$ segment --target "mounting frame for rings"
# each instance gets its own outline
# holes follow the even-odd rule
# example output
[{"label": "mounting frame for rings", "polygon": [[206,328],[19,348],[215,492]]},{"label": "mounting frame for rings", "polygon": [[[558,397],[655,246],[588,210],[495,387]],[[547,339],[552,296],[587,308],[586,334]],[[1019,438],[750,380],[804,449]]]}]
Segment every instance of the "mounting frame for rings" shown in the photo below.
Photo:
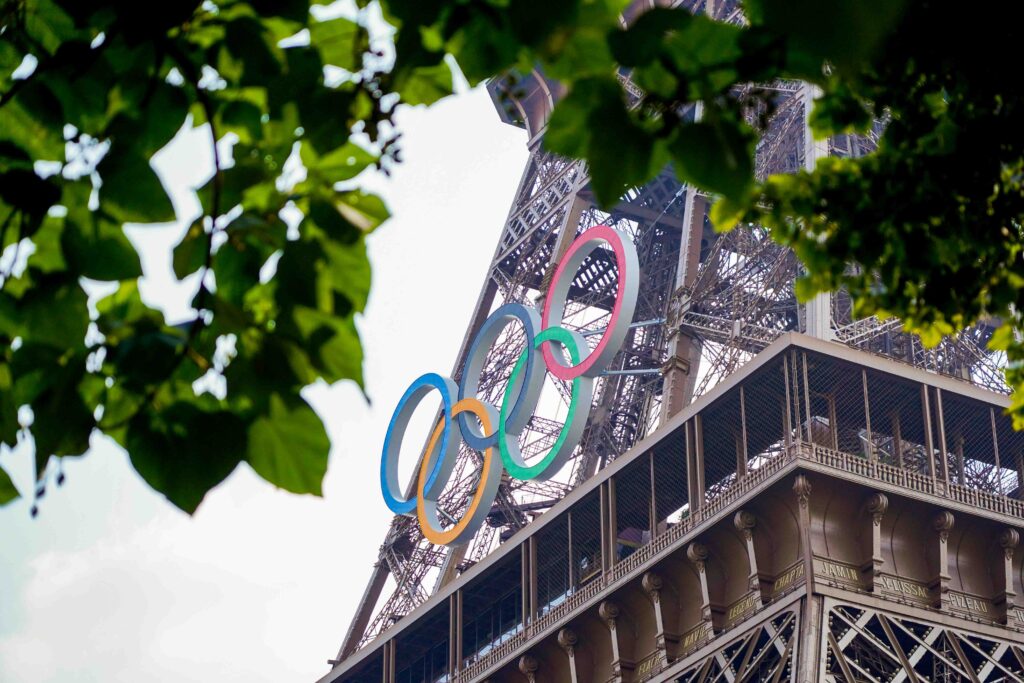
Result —
[{"label": "mounting frame for rings", "polygon": [[[396,407],[385,438],[380,471],[381,488],[386,504],[395,514],[415,515],[426,540],[438,545],[455,545],[470,541],[490,511],[500,483],[502,466],[516,479],[549,479],[563,468],[581,438],[592,401],[594,379],[608,366],[623,343],[634,314],[639,283],[638,260],[634,246],[626,234],[607,226],[597,226],[581,233],[568,249],[555,270],[541,316],[533,307],[518,303],[505,304],[490,314],[478,331],[469,348],[458,387],[450,378],[431,373],[420,376],[410,385]],[[580,333],[561,327],[570,288],[579,268],[605,244],[610,247],[618,268],[618,281],[606,328],[593,351]],[[521,453],[518,440],[537,407],[547,372],[571,385],[571,399],[566,420],[549,452],[529,464]],[[438,390],[443,404],[441,418],[433,429],[411,487],[415,494],[407,497],[399,491],[398,464],[401,443],[416,405],[432,390]],[[476,397],[487,354],[505,328],[516,320],[523,324],[526,346],[517,360],[503,394],[500,410]],[[439,500],[458,460],[459,444],[463,443],[484,455],[479,482],[461,519],[446,527],[440,517]],[[537,362],[538,349],[544,362]]]}]

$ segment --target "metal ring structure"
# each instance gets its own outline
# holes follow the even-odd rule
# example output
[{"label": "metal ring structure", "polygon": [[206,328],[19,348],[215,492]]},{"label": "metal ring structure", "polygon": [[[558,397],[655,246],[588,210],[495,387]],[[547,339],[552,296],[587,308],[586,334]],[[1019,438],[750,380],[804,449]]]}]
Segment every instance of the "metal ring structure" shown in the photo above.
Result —
[{"label": "metal ring structure", "polygon": [[602,241],[612,248],[618,268],[617,292],[607,326],[596,347],[580,362],[570,367],[565,366],[555,357],[551,343],[545,344],[541,350],[548,369],[555,377],[567,381],[579,376],[596,377],[611,361],[623,343],[634,313],[639,283],[639,266],[635,249],[625,233],[604,225],[594,227],[584,232],[572,243],[556,269],[544,306],[541,325],[545,328],[561,324],[571,284],[575,274],[586,258],[599,248]]},{"label": "metal ring structure", "polygon": [[[440,393],[443,405],[443,420],[444,430],[440,445],[441,452],[457,454],[458,440],[450,438],[453,410],[453,397],[457,395],[457,387],[451,379],[434,373],[428,373],[419,377],[409,386],[396,407],[387,430],[383,448],[380,472],[381,488],[386,505],[396,514],[409,515],[416,509],[416,498],[407,498],[399,491],[398,476],[398,464],[401,444],[410,419],[417,405],[433,389]],[[421,487],[430,495],[439,495],[451,473],[455,457],[437,459]]]},{"label": "metal ring structure", "polygon": [[[459,400],[477,396],[479,381],[488,352],[507,325],[518,319],[525,331],[527,348],[532,350],[536,335],[540,328],[540,317],[535,309],[519,303],[508,303],[498,308],[487,318],[474,338],[466,358],[459,388]],[[506,412],[505,403],[510,399],[510,390],[506,389],[503,400],[501,420],[509,423],[506,428],[517,433],[525,427],[539,398],[543,383],[544,369],[540,363],[535,362],[532,353],[527,358],[525,372],[509,379],[509,387],[516,397],[512,408]],[[499,438],[497,430],[489,434],[481,433],[473,420],[468,419],[468,411],[459,415],[459,424],[463,439],[469,447],[479,451],[497,444]]]},{"label": "metal ring structure", "polygon": [[[418,520],[425,538],[435,545],[458,545],[471,540],[491,509],[501,478],[501,459],[495,456],[494,447],[484,449],[481,475],[477,488],[462,518],[449,529],[443,529],[438,515],[437,502],[444,485],[432,496],[426,489],[428,471],[438,470],[438,462],[442,460],[441,469],[450,473],[456,461],[457,453],[445,453],[442,446],[440,454],[437,449],[437,442],[448,430],[449,421],[436,426],[427,445],[426,456],[422,459],[418,480],[416,506]],[[453,417],[470,411],[487,431],[493,429],[498,419],[498,415],[494,407],[475,398],[467,398],[459,401],[453,406]],[[444,463],[445,458],[451,462]]]},{"label": "metal ring structure", "polygon": [[[416,379],[405,392],[393,413],[384,442],[379,478],[386,505],[397,514],[416,515],[425,538],[436,545],[456,545],[470,541],[489,513],[501,479],[503,465],[515,479],[549,479],[562,469],[581,438],[592,401],[594,379],[611,362],[625,338],[635,310],[639,278],[638,261],[634,245],[624,233],[607,226],[597,226],[581,233],[570,246],[555,271],[541,316],[532,306],[515,303],[504,304],[488,316],[470,345],[459,386],[449,378],[431,372]],[[607,326],[593,351],[582,335],[561,326],[569,291],[579,267],[605,243],[611,248],[618,268],[617,290]],[[532,464],[525,462],[518,440],[536,409],[547,373],[572,385],[568,415],[551,449]],[[433,390],[438,390],[444,408],[420,459],[412,495],[407,497],[399,490],[398,467],[400,448],[412,414],[422,399]],[[487,354],[508,325],[517,321],[524,327],[526,344],[513,369],[503,394],[500,410],[476,397]],[[478,486],[461,520],[446,528],[439,516],[439,499],[453,472],[462,442],[484,455]],[[544,363],[535,357],[539,348]]]},{"label": "metal ring structure", "polygon": [[[567,416],[555,442],[544,457],[532,465],[527,464],[522,455],[518,440],[521,430],[512,430],[506,425],[505,412],[509,394],[524,365],[533,354],[533,350],[527,346],[519,357],[510,377],[503,401],[498,423],[498,442],[502,460],[505,468],[513,478],[524,480],[534,479],[546,480],[558,472],[570,457],[585,427],[585,419],[580,419],[579,410],[580,405],[589,408],[592,402],[593,378],[579,376],[572,380],[571,395]],[[573,364],[579,363],[582,349],[587,349],[586,341],[580,333],[556,326],[545,329],[536,338],[534,348],[539,348],[546,342],[557,342],[566,349]]]}]

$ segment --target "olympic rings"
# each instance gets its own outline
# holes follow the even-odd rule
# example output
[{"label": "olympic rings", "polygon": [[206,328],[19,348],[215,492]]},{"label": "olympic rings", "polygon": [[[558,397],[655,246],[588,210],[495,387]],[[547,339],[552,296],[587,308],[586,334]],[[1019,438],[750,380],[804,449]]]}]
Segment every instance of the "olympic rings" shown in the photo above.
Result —
[{"label": "olympic rings", "polygon": [[[441,530],[441,522],[437,513],[437,497],[426,493],[427,472],[436,469],[436,459],[448,457],[451,461],[448,470],[455,464],[457,453],[437,455],[435,449],[439,435],[442,439],[448,437],[448,422],[437,424],[431,436],[426,449],[428,456],[423,459],[419,472],[417,487],[417,516],[425,539],[437,545],[456,545],[471,539],[490,511],[501,477],[501,459],[494,457],[494,447],[485,448],[481,476],[475,493],[462,519],[448,530]],[[453,408],[453,415],[471,412],[481,423],[485,431],[492,429],[498,418],[494,407],[475,398],[465,398],[456,403]]]},{"label": "olympic rings", "polygon": [[[549,479],[562,469],[580,440],[592,401],[594,380],[612,360],[624,340],[635,310],[639,279],[638,260],[633,242],[622,232],[604,225],[585,230],[569,247],[556,269],[540,316],[535,308],[519,303],[504,304],[489,315],[470,344],[458,387],[451,379],[430,372],[416,379],[403,394],[392,416],[384,442],[380,471],[381,488],[386,505],[397,514],[416,515],[425,538],[436,545],[455,545],[470,541],[489,513],[500,483],[503,465],[514,479]],[[560,326],[572,283],[587,258],[604,259],[607,249],[596,255],[602,243],[610,247],[618,270],[618,282],[607,325],[593,351],[582,335]],[[529,465],[523,456],[518,442],[538,403],[546,374],[571,382],[569,412],[554,444],[544,456]],[[412,496],[401,494],[398,479],[398,460],[407,425],[418,403],[433,390],[437,390],[442,400],[442,416],[432,431],[420,461]],[[525,332],[525,345],[512,370],[502,397],[500,410],[476,397],[487,354],[503,330],[517,320]],[[444,515],[452,523],[447,529],[439,516],[438,501],[454,470],[460,442],[483,454],[483,462],[475,492],[459,521]],[[538,348],[544,363],[536,362]]]},{"label": "olympic rings", "polygon": [[[549,344],[544,345],[542,352],[547,367],[555,377],[567,381],[579,376],[596,377],[614,357],[624,340],[634,313],[639,283],[639,270],[637,254],[631,241],[620,232],[607,226],[596,226],[583,233],[569,248],[556,269],[544,307],[541,324],[545,329],[552,326],[551,320],[553,314],[557,324],[561,322],[573,277],[586,258],[599,247],[597,240],[602,240],[612,247],[618,268],[617,292],[607,327],[598,344],[583,361],[571,367],[564,366],[554,356]],[[570,279],[564,277],[568,272]]]},{"label": "olympic rings", "polygon": [[[383,496],[388,507],[397,514],[410,514],[416,507],[416,500],[403,498],[399,492],[397,467],[400,446],[409,421],[417,404],[432,389],[437,389],[442,396],[445,426],[451,423],[453,411],[452,396],[456,395],[456,386],[451,379],[429,372],[416,379],[410,386],[400,400],[391,419],[385,439],[380,471],[380,479]],[[432,495],[440,493],[454,466],[454,458],[448,459],[443,458],[435,462],[425,483],[426,492]],[[449,432],[446,428],[441,443],[442,452],[457,452],[458,443],[449,437]],[[440,469],[447,463],[448,470]]]},{"label": "olympic rings", "polygon": [[[477,395],[480,375],[488,352],[502,330],[514,319],[518,319],[524,326],[527,347],[532,349],[536,334],[540,327],[540,318],[534,308],[517,303],[509,303],[498,308],[490,315],[481,327],[471,345],[465,362],[459,392],[459,399]],[[510,423],[508,429],[518,434],[526,425],[530,417],[527,407],[531,410],[536,404],[543,385],[543,369],[540,364],[535,362],[532,352],[526,358],[525,383],[521,375],[509,379],[509,388],[518,394],[512,408],[501,419]],[[464,441],[472,448],[479,450],[496,444],[498,437],[497,431],[486,438],[479,432],[463,412],[459,419]],[[502,411],[510,397],[508,389],[503,400]]]},{"label": "olympic rings", "polygon": [[[521,431],[509,429],[505,417],[510,394],[523,367],[533,355],[531,348],[527,347],[520,356],[512,372],[503,399],[498,425],[498,440],[502,461],[506,469],[513,478],[523,480],[536,479],[545,480],[557,473],[569,458],[583,431],[586,419],[579,419],[579,405],[589,408],[592,403],[593,379],[588,377],[577,377],[572,380],[571,395],[567,416],[559,435],[546,456],[531,466],[526,463],[521,453],[518,440]],[[585,339],[579,333],[560,327],[551,327],[540,333],[536,338],[537,349],[546,341],[556,341],[564,345],[568,351],[573,365],[580,362],[580,348],[587,348]]]}]

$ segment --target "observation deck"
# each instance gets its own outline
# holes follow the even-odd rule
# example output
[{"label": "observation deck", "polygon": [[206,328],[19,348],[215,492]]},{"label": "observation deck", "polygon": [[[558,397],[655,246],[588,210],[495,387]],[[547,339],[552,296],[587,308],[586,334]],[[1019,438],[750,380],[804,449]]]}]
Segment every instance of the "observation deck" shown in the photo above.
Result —
[{"label": "observation deck", "polygon": [[1024,524],[1024,434],[1012,431],[1006,395],[835,343],[789,332],[602,470],[322,678],[322,682],[688,681],[1024,680],[1024,551],[1017,528]]}]

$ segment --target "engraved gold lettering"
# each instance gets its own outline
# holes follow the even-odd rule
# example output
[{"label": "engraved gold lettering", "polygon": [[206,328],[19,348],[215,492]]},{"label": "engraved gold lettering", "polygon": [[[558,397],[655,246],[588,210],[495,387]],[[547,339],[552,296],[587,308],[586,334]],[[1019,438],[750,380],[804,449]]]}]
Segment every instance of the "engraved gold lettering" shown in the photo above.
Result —
[{"label": "engraved gold lettering", "polygon": [[683,648],[688,649],[689,648],[701,640],[710,631],[710,624],[704,623],[692,630],[683,638]]},{"label": "engraved gold lettering", "polygon": [[638,674],[642,676],[648,674],[654,670],[657,659],[657,654],[655,654],[642,661],[638,669]]},{"label": "engraved gold lettering", "polygon": [[752,593],[747,596],[735,604],[728,610],[727,619],[732,619],[744,613],[755,605],[757,594]]},{"label": "engraved gold lettering", "polygon": [[802,563],[791,568],[778,578],[773,585],[773,593],[777,593],[790,587],[803,573],[804,568]]},{"label": "engraved gold lettering", "polygon": [[834,562],[821,560],[820,573],[826,576],[829,576],[848,581],[858,582],[859,578],[857,573],[853,568]]},{"label": "engraved gold lettering", "polygon": [[950,604],[955,607],[984,615],[988,613],[988,605],[978,599],[957,593],[950,592],[949,595]]},{"label": "engraved gold lettering", "polygon": [[891,591],[917,598],[928,599],[928,592],[923,586],[909,581],[888,576],[881,576],[881,582],[884,587]]}]

